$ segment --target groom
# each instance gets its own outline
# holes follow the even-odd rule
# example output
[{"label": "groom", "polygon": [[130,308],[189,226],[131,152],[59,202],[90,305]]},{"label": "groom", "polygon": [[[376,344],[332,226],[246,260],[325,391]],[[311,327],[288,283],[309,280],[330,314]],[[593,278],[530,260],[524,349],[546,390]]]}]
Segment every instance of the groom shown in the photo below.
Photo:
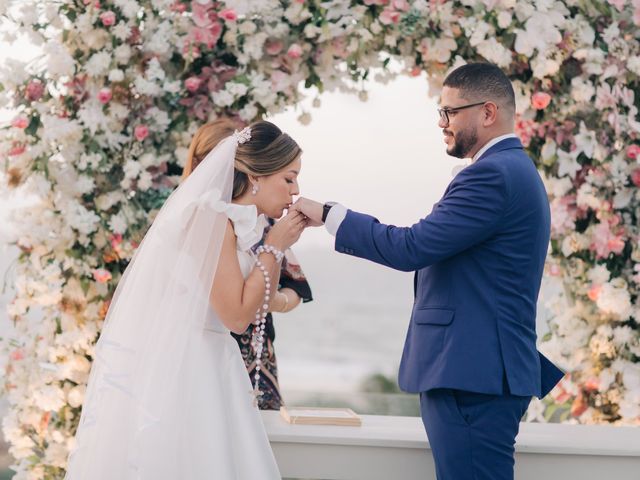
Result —
[{"label": "groom", "polygon": [[456,176],[430,214],[409,228],[380,224],[377,219],[333,203],[321,204],[302,197],[294,206],[316,225],[324,224],[336,238],[335,250],[404,271],[415,271],[415,299],[399,373],[399,384],[403,390],[420,394],[421,413],[435,461],[438,480],[512,480],[514,473],[514,445],[520,422],[532,396],[544,397],[564,374],[536,350],[536,306],[550,234],[550,212],[546,192],[533,161],[527,156],[519,139],[514,135],[515,97],[511,83],[502,71],[491,64],[477,63],[459,67],[446,77],[441,96],[440,121],[449,156],[472,159],[472,163]]}]

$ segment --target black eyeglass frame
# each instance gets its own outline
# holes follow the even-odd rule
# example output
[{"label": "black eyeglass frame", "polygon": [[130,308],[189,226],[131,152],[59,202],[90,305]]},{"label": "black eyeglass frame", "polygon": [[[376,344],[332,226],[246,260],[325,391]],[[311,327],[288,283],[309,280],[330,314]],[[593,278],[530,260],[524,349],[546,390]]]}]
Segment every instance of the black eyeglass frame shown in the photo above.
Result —
[{"label": "black eyeglass frame", "polygon": [[444,121],[446,125],[449,125],[450,121],[449,117],[449,113],[454,113],[458,111],[476,106],[483,105],[489,102],[487,101],[483,101],[481,102],[475,103],[452,108],[438,108],[437,111],[440,117],[440,119]]}]

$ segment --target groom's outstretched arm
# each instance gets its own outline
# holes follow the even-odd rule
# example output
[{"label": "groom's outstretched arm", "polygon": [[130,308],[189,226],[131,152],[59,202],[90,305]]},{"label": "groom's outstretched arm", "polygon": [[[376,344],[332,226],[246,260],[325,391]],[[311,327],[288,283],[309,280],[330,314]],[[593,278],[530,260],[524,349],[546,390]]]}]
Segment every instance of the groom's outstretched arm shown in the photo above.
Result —
[{"label": "groom's outstretched arm", "polygon": [[[492,162],[479,162],[467,168],[458,174],[445,195],[429,215],[410,227],[399,227],[382,224],[372,216],[348,210],[339,205],[332,208],[327,219],[328,230],[336,236],[335,247],[337,251],[372,261],[401,271],[414,271],[445,259],[485,240],[495,232],[507,210],[509,193],[505,173],[500,166]],[[322,213],[322,206],[313,202],[306,203],[302,198],[300,208],[305,215],[314,217]]]}]

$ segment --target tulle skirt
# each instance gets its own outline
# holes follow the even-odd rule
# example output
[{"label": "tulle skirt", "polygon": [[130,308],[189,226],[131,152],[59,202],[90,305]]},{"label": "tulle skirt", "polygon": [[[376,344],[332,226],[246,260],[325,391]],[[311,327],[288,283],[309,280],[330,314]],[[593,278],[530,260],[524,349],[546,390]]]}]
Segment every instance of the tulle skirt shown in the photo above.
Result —
[{"label": "tulle skirt", "polygon": [[[175,404],[175,414],[158,419],[149,417],[149,425],[132,438],[122,438],[121,432],[129,432],[127,425],[131,412],[123,411],[119,421],[111,425],[100,425],[100,412],[96,412],[98,421],[97,428],[87,427],[79,439],[79,448],[70,458],[67,480],[260,480],[281,479],[258,409],[254,406],[251,384],[236,342],[229,333],[211,330],[201,330],[190,335],[188,350],[181,369],[179,392]],[[117,408],[119,396],[125,393],[110,388],[106,393],[114,398],[100,403],[101,408]],[[114,418],[113,411],[106,418]]]}]

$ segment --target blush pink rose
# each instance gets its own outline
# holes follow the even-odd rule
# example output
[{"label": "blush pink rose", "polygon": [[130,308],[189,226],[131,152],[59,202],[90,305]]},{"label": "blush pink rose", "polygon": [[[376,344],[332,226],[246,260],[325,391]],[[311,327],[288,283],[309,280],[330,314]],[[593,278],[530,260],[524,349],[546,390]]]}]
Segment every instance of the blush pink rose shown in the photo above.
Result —
[{"label": "blush pink rose", "polygon": [[10,359],[14,361],[18,361],[24,359],[25,357],[24,351],[21,349],[15,349],[10,355]]},{"label": "blush pink rose", "polygon": [[109,103],[112,98],[112,93],[111,89],[105,87],[105,88],[100,89],[98,92],[97,97],[100,102],[100,103],[105,104]]},{"label": "blush pink rose", "polygon": [[185,81],[185,87],[188,91],[192,93],[196,92],[199,88],[202,82],[202,80],[195,76],[194,76],[187,78]]},{"label": "blush pink rose", "polygon": [[626,154],[629,158],[634,159],[634,160],[639,158],[637,157],[640,157],[640,145],[633,144],[629,146],[628,146],[626,150]]},{"label": "blush pink rose", "polygon": [[227,8],[219,12],[219,17],[227,21],[228,21],[232,22],[237,20],[237,15],[235,11],[231,8]]},{"label": "blush pink rose", "polygon": [[44,92],[44,86],[41,82],[37,80],[33,80],[27,85],[26,90],[26,95],[27,99],[31,101],[35,101],[39,100],[42,96]]},{"label": "blush pink rose", "polygon": [[288,56],[293,59],[297,59],[301,57],[303,52],[302,47],[298,44],[292,44],[289,48],[287,52]]},{"label": "blush pink rose", "polygon": [[139,141],[143,141],[147,138],[149,134],[149,130],[147,126],[143,124],[136,126],[134,130],[134,134],[135,138]]},{"label": "blush pink rose", "polygon": [[112,277],[111,273],[107,270],[103,269],[96,269],[93,273],[94,278],[97,282],[101,283],[105,283],[109,281]]},{"label": "blush pink rose", "polygon": [[27,117],[23,115],[19,115],[13,119],[11,125],[16,128],[20,129],[24,129],[28,126],[29,122]]},{"label": "blush pink rose", "polygon": [[8,155],[11,156],[16,156],[20,155],[26,151],[26,146],[23,144],[16,144],[8,151]]},{"label": "blush pink rose", "polygon": [[381,23],[385,25],[396,24],[400,21],[400,12],[386,7],[380,15],[379,19]]},{"label": "blush pink rose", "polygon": [[102,13],[101,12],[100,17],[99,17],[102,23],[105,27],[109,27],[115,24],[116,22],[116,14],[112,11],[106,11]]},{"label": "blush pink rose", "polygon": [[636,169],[632,172],[631,176],[632,182],[635,186],[640,187],[640,169]]},{"label": "blush pink rose", "polygon": [[531,99],[531,103],[533,107],[537,110],[542,110],[546,108],[550,104],[551,100],[551,96],[544,92],[537,92],[532,95]]},{"label": "blush pink rose", "polygon": [[282,51],[284,47],[284,43],[280,40],[274,39],[268,39],[265,43],[265,50],[267,54],[272,55],[277,55]]},{"label": "blush pink rose", "polygon": [[410,9],[410,5],[408,1],[406,0],[392,0],[392,5],[396,10],[403,11],[407,11]]},{"label": "blush pink rose", "polygon": [[602,285],[595,285],[590,288],[587,294],[589,299],[594,302],[596,302],[600,294],[602,289]]}]

